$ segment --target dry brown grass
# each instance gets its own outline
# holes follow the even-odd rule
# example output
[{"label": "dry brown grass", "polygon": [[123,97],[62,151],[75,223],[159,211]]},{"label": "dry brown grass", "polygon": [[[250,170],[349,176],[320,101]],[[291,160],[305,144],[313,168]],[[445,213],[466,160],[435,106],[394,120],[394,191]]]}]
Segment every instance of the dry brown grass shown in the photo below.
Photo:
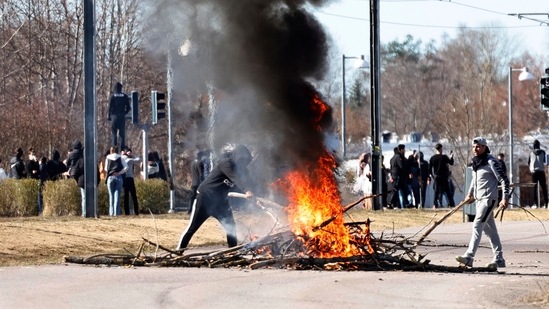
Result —
[{"label": "dry brown grass", "polygon": [[[77,216],[47,217],[0,218],[0,266],[19,265],[32,265],[48,263],[59,263],[65,255],[87,256],[103,253],[136,253],[142,236],[169,248],[175,248],[181,233],[188,222],[188,215],[184,213],[162,215],[146,215],[126,217],[103,217],[95,219],[85,219]],[[373,221],[370,227],[374,233],[418,226],[418,230],[430,224],[433,219],[440,218],[447,210],[390,210],[377,212],[353,209],[346,216],[346,221],[363,221],[369,218]],[[252,235],[265,235],[273,226],[273,221],[261,211],[251,212],[235,212],[239,234],[239,240],[243,240]],[[215,219],[209,219],[195,235],[190,245],[194,246],[225,245],[225,234]],[[507,210],[504,217],[504,221],[523,220],[536,220],[521,210]],[[540,220],[549,220],[549,211],[544,209],[529,210]],[[460,211],[447,220],[445,224],[463,222]]]}]

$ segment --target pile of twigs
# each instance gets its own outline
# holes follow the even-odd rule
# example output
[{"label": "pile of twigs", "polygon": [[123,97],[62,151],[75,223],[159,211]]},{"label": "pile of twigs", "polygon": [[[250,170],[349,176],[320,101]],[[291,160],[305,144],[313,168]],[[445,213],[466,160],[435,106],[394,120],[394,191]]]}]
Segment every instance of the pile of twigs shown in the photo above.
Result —
[{"label": "pile of twigs", "polygon": [[[231,248],[207,252],[183,253],[171,250],[159,244],[144,238],[137,252],[124,254],[101,254],[88,257],[79,257],[69,256],[65,257],[65,262],[83,264],[129,266],[170,267],[197,267],[220,268],[236,267],[253,269],[266,268],[277,268],[301,270],[374,270],[429,271],[456,272],[465,272],[466,268],[432,265],[424,256],[413,251],[419,243],[399,235],[392,235],[388,237],[383,234],[376,238],[369,230],[370,220],[363,222],[352,222],[344,224],[349,231],[351,245],[360,253],[348,256],[325,257],[314,252],[310,252],[310,244],[306,236],[293,234],[289,229],[273,232],[268,235],[238,246]],[[319,230],[333,222],[335,218],[329,218],[312,230]],[[343,208],[346,211],[363,201],[366,197]],[[487,269],[475,268],[474,271],[495,271],[495,269]],[[420,243],[426,237],[427,233],[421,238]]]}]

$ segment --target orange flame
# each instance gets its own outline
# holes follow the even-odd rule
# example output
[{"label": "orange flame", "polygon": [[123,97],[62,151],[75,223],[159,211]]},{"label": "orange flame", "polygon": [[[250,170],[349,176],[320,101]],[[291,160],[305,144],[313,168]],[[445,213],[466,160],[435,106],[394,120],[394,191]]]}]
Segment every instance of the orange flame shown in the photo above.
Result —
[{"label": "orange flame", "polygon": [[[283,188],[287,195],[289,203],[287,210],[293,234],[303,237],[309,255],[326,258],[331,257],[345,257],[362,254],[362,251],[356,245],[357,238],[351,236],[344,224],[343,209],[334,173],[336,162],[333,156],[326,150],[317,160],[288,173],[283,183]],[[319,123],[322,118],[322,114],[330,109],[316,96],[312,103],[316,118],[316,129],[321,130]],[[367,242],[367,251],[371,252],[371,248]],[[327,224],[323,225],[327,220],[332,220]]]},{"label": "orange flame", "polygon": [[[289,192],[288,193],[289,205],[287,209],[293,232],[305,239],[309,254],[317,255],[321,257],[350,256],[358,254],[350,244],[350,237],[347,229],[344,225],[341,203],[333,170],[335,166],[335,161],[331,155],[325,155],[315,163],[303,169],[290,172],[286,177]],[[320,229],[320,225],[330,218],[336,218],[331,222]]]}]

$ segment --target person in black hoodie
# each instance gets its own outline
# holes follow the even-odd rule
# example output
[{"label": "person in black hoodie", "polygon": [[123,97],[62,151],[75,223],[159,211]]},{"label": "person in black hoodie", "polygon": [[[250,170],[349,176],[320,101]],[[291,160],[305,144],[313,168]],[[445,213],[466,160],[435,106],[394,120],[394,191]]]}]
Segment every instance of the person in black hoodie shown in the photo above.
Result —
[{"label": "person in black hoodie", "polygon": [[22,159],[24,153],[21,147],[16,150],[16,155],[10,159],[10,164],[11,178],[18,179],[26,178],[26,170],[25,165]]},{"label": "person in black hoodie", "polygon": [[55,149],[55,150],[52,151],[52,159],[47,162],[46,165],[46,169],[48,176],[48,180],[57,180],[62,179],[63,175],[67,170],[67,166],[61,161],[60,160],[60,155],[59,151]]},{"label": "person in black hoodie", "polygon": [[80,188],[82,201],[81,203],[82,213],[82,217],[86,217],[86,206],[84,184],[84,166],[83,149],[82,144],[79,140],[75,140],[72,144],[72,149],[68,156],[66,165],[68,170],[70,177],[74,178]]},{"label": "person in black hoodie", "polygon": [[228,201],[227,194],[231,191],[238,190],[245,193],[248,198],[253,197],[253,193],[249,189],[250,184],[247,167],[253,158],[247,147],[238,144],[232,152],[230,157],[221,159],[217,165],[213,169],[205,180],[199,185],[197,198],[192,210],[189,224],[181,236],[178,246],[176,250],[183,251],[187,246],[194,234],[209,217],[213,217],[219,221],[223,227],[226,233],[227,241],[229,247],[237,246],[236,227],[234,217]]},{"label": "person in black hoodie", "polygon": [[[532,181],[535,184],[533,189],[537,207],[543,208],[543,207],[547,208],[548,204],[548,194],[546,178],[545,170],[546,160],[546,152],[540,148],[540,142],[536,139],[533,143],[533,150],[530,154],[528,160],[529,169],[531,173]],[[544,199],[544,204],[542,205],[540,204],[539,191],[538,185],[541,188]],[[511,161],[510,164],[514,164]]]}]

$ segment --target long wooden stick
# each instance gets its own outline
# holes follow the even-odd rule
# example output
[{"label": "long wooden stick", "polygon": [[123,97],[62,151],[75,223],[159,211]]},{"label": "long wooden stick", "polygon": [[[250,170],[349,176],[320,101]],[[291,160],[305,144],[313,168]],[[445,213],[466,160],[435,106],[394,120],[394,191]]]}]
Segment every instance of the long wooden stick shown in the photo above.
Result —
[{"label": "long wooden stick", "polygon": [[439,225],[449,217],[459,210],[462,207],[467,204],[473,203],[474,199],[468,199],[461,202],[450,211],[445,214],[444,216],[439,219],[434,221],[430,228],[426,230],[419,240],[416,242],[415,246],[417,246],[424,241],[425,238]]}]

